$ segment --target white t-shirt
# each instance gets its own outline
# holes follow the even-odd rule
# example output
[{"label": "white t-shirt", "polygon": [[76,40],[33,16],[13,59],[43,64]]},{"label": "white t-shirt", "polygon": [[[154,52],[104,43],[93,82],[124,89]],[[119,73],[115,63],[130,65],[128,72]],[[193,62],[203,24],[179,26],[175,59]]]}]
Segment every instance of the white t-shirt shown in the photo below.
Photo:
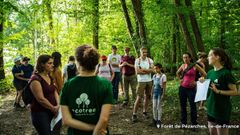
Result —
[{"label": "white t-shirt", "polygon": [[[120,64],[121,56],[117,54],[116,55],[110,54],[108,56],[108,62],[112,64]],[[116,72],[120,72],[120,68],[118,67],[113,67],[114,71]]]},{"label": "white t-shirt", "polygon": [[111,79],[112,74],[110,73],[114,72],[114,70],[110,64],[102,65],[101,63],[99,67],[99,65],[96,66],[96,70],[98,70],[98,76],[101,77],[105,78],[110,81]]},{"label": "white t-shirt", "polygon": [[[140,67],[142,69],[149,69],[152,65],[153,67],[153,61],[152,59],[147,57],[144,61],[142,58],[137,58],[135,61],[135,69]],[[137,74],[137,78],[138,82],[148,82],[152,81],[151,74],[151,73],[147,74]],[[139,64],[139,59],[141,59],[140,62]]]}]

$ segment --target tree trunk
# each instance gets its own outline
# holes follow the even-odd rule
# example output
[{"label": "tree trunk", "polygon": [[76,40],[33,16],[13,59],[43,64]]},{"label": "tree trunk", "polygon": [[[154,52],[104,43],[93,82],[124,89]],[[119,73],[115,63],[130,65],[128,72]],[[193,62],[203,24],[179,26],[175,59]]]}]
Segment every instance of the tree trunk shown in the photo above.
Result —
[{"label": "tree trunk", "polygon": [[126,23],[129,35],[132,41],[132,42],[136,55],[138,54],[137,52],[139,48],[138,45],[138,41],[137,34],[134,33],[134,31],[130,18],[128,11],[128,9],[126,5],[126,1],[124,0],[120,0],[122,9],[124,14],[125,19],[125,23]]},{"label": "tree trunk", "polygon": [[54,29],[53,22],[52,10],[51,5],[51,0],[46,0],[45,3],[47,11],[47,15],[49,20],[49,24],[47,25],[49,25],[50,37],[50,45],[53,45],[54,47],[55,41]]},{"label": "tree trunk", "polygon": [[[1,9],[0,12],[0,18],[1,16],[0,23],[0,80],[4,79],[5,77],[4,67],[3,52],[3,28],[4,20],[3,13],[3,9]],[[1,0],[1,3],[3,3],[3,0]]]},{"label": "tree trunk", "polygon": [[[192,41],[190,33],[187,27],[187,25],[184,15],[181,13],[177,13],[177,14],[180,24],[183,34],[184,39],[187,45],[187,47],[189,51],[189,52],[192,56],[194,61],[195,60],[197,59],[197,55],[195,50],[194,48],[193,41]],[[179,7],[180,5],[180,0],[175,0],[176,7]]]},{"label": "tree trunk", "polygon": [[199,51],[203,52],[205,51],[201,35],[198,24],[196,19],[195,14],[192,8],[192,4],[191,0],[185,0],[186,7],[187,6],[190,10],[190,15],[189,15],[192,28],[192,29],[194,33],[195,38],[197,45],[198,52]]},{"label": "tree trunk", "polygon": [[93,45],[97,50],[99,47],[99,42],[98,38],[99,28],[99,0],[93,0]]},{"label": "tree trunk", "polygon": [[226,12],[224,6],[225,8],[226,2],[222,1],[218,4],[220,4],[219,15],[220,13],[220,48],[221,48],[225,49],[226,47],[225,37],[226,25]]},{"label": "tree trunk", "polygon": [[174,15],[172,19],[173,24],[172,33],[172,54],[171,52],[172,56],[172,63],[171,70],[171,74],[175,74],[177,70],[177,66],[176,68],[177,62],[176,64],[177,60],[176,62],[177,57],[176,52],[177,54],[177,30],[178,32],[177,28],[179,28],[175,25],[177,25],[176,20],[176,15]]},{"label": "tree trunk", "polygon": [[139,31],[140,32],[138,32],[140,36],[141,46],[147,46],[145,47],[149,48],[147,45],[147,40],[145,30],[144,19],[144,15],[142,9],[142,0],[131,0],[132,2],[132,4],[134,12],[135,15],[138,23]]}]

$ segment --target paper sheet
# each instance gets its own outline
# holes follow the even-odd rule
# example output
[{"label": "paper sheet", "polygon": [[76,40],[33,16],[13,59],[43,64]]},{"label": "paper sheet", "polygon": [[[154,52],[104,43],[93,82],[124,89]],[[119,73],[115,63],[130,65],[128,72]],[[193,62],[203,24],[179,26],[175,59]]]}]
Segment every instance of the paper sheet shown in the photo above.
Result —
[{"label": "paper sheet", "polygon": [[61,108],[59,108],[59,112],[57,116],[52,119],[50,124],[51,130],[51,132],[54,128],[54,127],[62,118]]},{"label": "paper sheet", "polygon": [[210,82],[210,79],[205,79],[203,83],[199,81],[197,81],[197,90],[195,98],[195,102],[206,100],[207,96],[207,94]]}]

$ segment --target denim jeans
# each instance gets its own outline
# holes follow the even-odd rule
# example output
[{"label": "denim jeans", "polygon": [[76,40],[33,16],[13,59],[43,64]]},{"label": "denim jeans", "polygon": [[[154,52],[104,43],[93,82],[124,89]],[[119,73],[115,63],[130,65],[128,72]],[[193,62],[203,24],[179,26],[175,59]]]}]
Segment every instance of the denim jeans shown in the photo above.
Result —
[{"label": "denim jeans", "polygon": [[194,101],[196,93],[196,88],[185,88],[181,86],[180,85],[179,92],[180,103],[181,111],[181,120],[182,124],[187,124],[187,112],[186,108],[187,104],[187,99],[188,99],[190,104],[191,118],[191,124],[196,125],[197,123],[197,114],[196,103]]},{"label": "denim jeans", "polygon": [[113,97],[116,103],[118,100],[118,94],[119,90],[117,89],[119,89],[118,85],[119,87],[120,76],[121,78],[121,73],[119,72],[115,72],[115,74],[114,78],[112,82],[113,90]]},{"label": "denim jeans", "polygon": [[50,112],[45,111],[47,112],[31,112],[32,123],[36,130],[37,130],[38,134],[39,135],[60,135],[61,121],[57,123],[53,130],[54,131],[51,131],[50,124],[53,117],[53,114],[49,111]]}]

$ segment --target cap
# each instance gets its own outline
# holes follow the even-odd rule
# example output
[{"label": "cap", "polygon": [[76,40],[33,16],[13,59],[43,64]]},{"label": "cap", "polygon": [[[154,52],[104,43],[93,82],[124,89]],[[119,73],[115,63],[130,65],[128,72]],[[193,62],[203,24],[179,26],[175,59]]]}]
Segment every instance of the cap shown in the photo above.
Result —
[{"label": "cap", "polygon": [[112,49],[116,49],[118,48],[114,45],[112,45]]},{"label": "cap", "polygon": [[16,62],[21,60],[21,57],[17,57],[14,59],[14,63],[16,63]]},{"label": "cap", "polygon": [[102,60],[106,60],[108,58],[104,55],[102,55],[101,58]]},{"label": "cap", "polygon": [[27,57],[25,57],[21,60],[24,61],[29,61],[31,59]]}]

